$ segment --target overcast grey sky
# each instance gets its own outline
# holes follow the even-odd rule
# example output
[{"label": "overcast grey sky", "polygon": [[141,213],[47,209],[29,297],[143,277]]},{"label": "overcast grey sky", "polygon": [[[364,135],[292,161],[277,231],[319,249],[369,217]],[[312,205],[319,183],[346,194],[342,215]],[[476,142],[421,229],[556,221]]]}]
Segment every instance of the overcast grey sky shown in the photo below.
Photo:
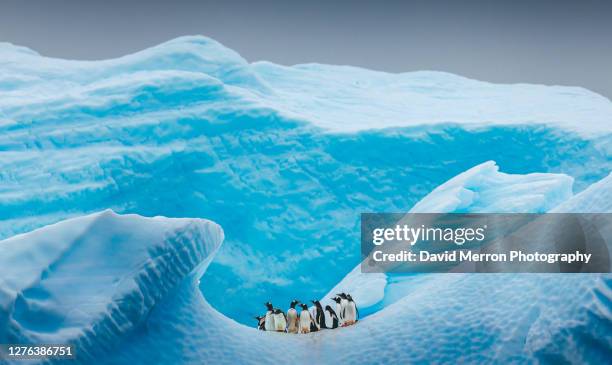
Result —
[{"label": "overcast grey sky", "polygon": [[47,56],[77,59],[97,59],[115,57],[142,49],[181,35],[200,34],[209,36],[237,51],[250,61],[267,60],[283,64],[311,62],[353,65],[394,72],[421,70],[441,70],[487,81],[509,83],[522,82],[582,86],[612,98],[612,1],[536,1],[387,1],[281,0],[259,1],[208,1],[152,0],[146,1],[0,0],[0,40],[30,47]]}]

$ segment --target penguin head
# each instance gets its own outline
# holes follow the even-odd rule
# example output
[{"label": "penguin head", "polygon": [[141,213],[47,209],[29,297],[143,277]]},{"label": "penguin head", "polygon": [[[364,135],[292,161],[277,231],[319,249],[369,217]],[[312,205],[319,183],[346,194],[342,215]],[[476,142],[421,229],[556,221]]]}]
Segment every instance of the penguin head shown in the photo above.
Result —
[{"label": "penguin head", "polygon": [[281,314],[282,312],[281,310],[277,308],[278,309],[274,309],[274,314]]},{"label": "penguin head", "polygon": [[338,294],[337,294],[340,298],[345,299],[347,299],[347,295],[344,293],[340,293]]},{"label": "penguin head", "polygon": [[326,305],[325,310],[329,312],[333,311],[332,310],[332,308],[328,305]]},{"label": "penguin head", "polygon": [[341,298],[337,296],[335,297],[334,297],[331,299],[337,303],[340,303],[341,302]]},{"label": "penguin head", "polygon": [[353,299],[350,294],[347,294],[346,297],[346,299],[352,302],[353,300]]},{"label": "penguin head", "polygon": [[271,302],[267,302],[264,304],[268,310],[273,310],[273,306]]},{"label": "penguin head", "polygon": [[321,303],[320,305],[320,301],[316,300],[311,300],[312,303],[318,308],[322,308]]},{"label": "penguin head", "polygon": [[290,304],[291,309],[292,308],[296,308],[295,307],[299,302],[299,301],[294,299]]},{"label": "penguin head", "polygon": [[306,304],[302,303],[301,302],[300,306],[302,309],[308,311],[308,306]]}]

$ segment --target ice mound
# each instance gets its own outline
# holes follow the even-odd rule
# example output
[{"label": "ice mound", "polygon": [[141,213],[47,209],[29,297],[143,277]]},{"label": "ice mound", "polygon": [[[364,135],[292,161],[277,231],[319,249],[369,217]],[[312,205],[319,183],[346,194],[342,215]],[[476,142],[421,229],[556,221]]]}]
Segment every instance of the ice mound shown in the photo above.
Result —
[{"label": "ice mound", "polygon": [[570,199],[555,207],[551,212],[572,213],[582,213],[586,212],[599,213],[608,213],[612,212],[612,173],[605,178],[590,186],[586,189]]},{"label": "ice mound", "polygon": [[203,269],[210,261],[223,239],[223,230],[214,223],[200,219],[145,218],[134,215],[120,216],[110,210],[69,220],[0,241],[0,343],[71,343],[77,346],[81,362],[94,359],[115,346],[129,333],[142,326],[156,305],[197,268]]},{"label": "ice mound", "polygon": [[[365,211],[406,211],[443,182],[477,165],[494,159],[510,177],[495,173],[492,167],[485,167],[488,190],[474,191],[474,205],[505,184],[506,178],[518,195],[528,194],[512,176],[536,172],[563,173],[574,178],[575,193],[611,173],[612,135],[608,132],[612,105],[607,99],[581,88],[534,85],[496,85],[438,72],[384,73],[351,67],[310,64],[285,67],[264,62],[248,63],[239,54],[206,37],[184,37],[117,59],[97,61],[72,61],[48,58],[27,49],[8,44],[0,44],[0,239],[37,229],[45,225],[107,209],[146,216],[209,218],[224,227],[226,241],[202,280],[210,303],[241,323],[252,323],[252,316],[242,303],[264,302],[287,303],[294,297],[320,298],[359,262],[358,215]],[[534,201],[523,199],[516,209],[547,209],[558,197],[545,195],[546,191],[562,194],[569,181],[544,178],[529,183]]]},{"label": "ice mound", "polygon": [[448,212],[463,213],[469,212],[476,213],[508,213],[517,212],[544,213],[572,196],[573,177],[562,174],[552,174],[534,173],[525,175],[507,174],[499,172],[499,168],[494,161],[489,161],[476,166],[444,183],[416,204],[410,211],[414,213],[444,213]]},{"label": "ice mound", "polygon": [[[410,213],[543,213],[571,198],[573,179],[565,174],[535,173],[524,175],[502,173],[494,161],[487,161],[458,175],[436,188],[429,194],[412,207]],[[425,275],[408,275],[377,273],[361,273],[359,264],[335,287],[328,293],[327,298],[338,292],[347,292],[352,293],[364,315],[377,311],[413,291],[424,289],[419,286],[430,279]]]}]

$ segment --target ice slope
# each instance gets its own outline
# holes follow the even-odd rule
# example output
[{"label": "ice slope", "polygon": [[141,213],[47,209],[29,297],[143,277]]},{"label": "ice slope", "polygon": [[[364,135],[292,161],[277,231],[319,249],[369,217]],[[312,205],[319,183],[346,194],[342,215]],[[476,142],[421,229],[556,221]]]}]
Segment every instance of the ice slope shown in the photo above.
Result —
[{"label": "ice slope", "polygon": [[[535,173],[524,175],[502,173],[494,161],[487,161],[468,170],[452,178],[435,189],[411,208],[409,213],[544,213],[572,198],[572,178],[563,174],[549,174]],[[430,281],[439,275],[423,275],[372,273],[362,273],[359,264],[326,295],[326,299],[339,292],[351,292],[360,306],[362,315],[373,313],[407,295],[425,289],[422,285],[432,285]]]},{"label": "ice slope", "polygon": [[223,240],[223,230],[214,223],[200,219],[145,218],[134,215],[120,216],[109,210],[57,223],[26,234],[18,235],[0,242],[0,343],[73,343],[78,349],[80,359],[85,362],[103,354],[119,344],[124,337],[144,324],[153,308],[191,273],[197,268],[202,269],[207,266]]},{"label": "ice slope", "polygon": [[612,173],[605,178],[590,186],[586,189],[570,199],[565,201],[551,210],[551,212],[568,213],[580,213],[584,212],[601,213],[607,213],[612,212]]},{"label": "ice slope", "polygon": [[235,52],[206,37],[183,37],[119,59],[83,62],[47,58],[25,48],[7,44],[0,45],[0,239],[62,220],[111,208],[119,212],[151,216],[210,218],[225,228],[226,241],[205,275],[207,297],[213,306],[244,323],[252,323],[252,311],[243,303],[288,303],[293,297],[310,298],[323,296],[359,262],[357,219],[362,211],[406,211],[436,187],[456,175],[486,161],[495,160],[508,174],[561,173],[574,177],[576,193],[612,171],[611,102],[582,88],[531,85],[496,85],[438,72],[390,74],[343,66],[315,65],[281,66],[263,62],[248,63]]},{"label": "ice slope", "polygon": [[389,127],[404,127],[417,125],[453,122],[470,125],[523,125],[544,124],[570,130],[585,135],[610,133],[612,105],[608,99],[579,87],[574,87],[516,84],[499,85],[470,79],[444,72],[423,71],[395,74],[372,71],[354,67],[307,64],[288,67],[266,62],[257,62],[251,66],[262,79],[274,89],[278,98],[277,105],[324,128],[338,132],[348,132]]}]

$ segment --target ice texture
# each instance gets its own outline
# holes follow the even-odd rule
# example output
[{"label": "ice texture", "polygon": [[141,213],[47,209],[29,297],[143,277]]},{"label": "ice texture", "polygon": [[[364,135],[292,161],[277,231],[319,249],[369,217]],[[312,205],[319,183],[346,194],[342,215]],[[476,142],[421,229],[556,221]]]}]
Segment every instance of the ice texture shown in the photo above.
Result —
[{"label": "ice texture", "polygon": [[[572,178],[563,174],[549,174],[535,173],[523,175],[502,173],[494,161],[487,161],[464,172],[443,183],[413,206],[409,213],[544,213],[572,198]],[[426,290],[421,285],[428,284],[434,275],[395,274],[377,273],[362,273],[358,265],[326,295],[326,299],[339,292],[347,292],[352,293],[361,309],[362,314],[369,314],[387,306],[413,291]]]},{"label": "ice texture", "polygon": [[0,343],[75,344],[81,363],[91,361],[118,345],[127,334],[143,325],[154,306],[197,268],[202,269],[207,266],[223,239],[223,231],[217,224],[201,219],[170,219],[161,217],[145,218],[135,215],[120,216],[108,210],[102,212],[57,223],[26,234],[18,235],[0,242]]},{"label": "ice texture", "polygon": [[[211,305],[241,323],[253,325],[256,304],[270,300],[281,307],[296,297],[304,300],[322,297],[359,263],[359,212],[406,212],[439,185],[473,167],[494,159],[504,173],[476,174],[490,179],[470,204],[483,204],[487,194],[510,204],[503,196],[533,194],[534,199],[511,200],[517,208],[546,210],[568,190],[569,179],[542,175],[538,186],[514,184],[533,173],[564,174],[574,179],[574,194],[608,175],[612,169],[611,102],[584,88],[520,84],[505,85],[483,82],[441,72],[384,73],[352,67],[311,64],[287,67],[264,62],[249,63],[237,53],[206,37],[182,37],[131,55],[103,61],[71,61],[44,57],[24,47],[0,43],[0,240],[53,223],[110,208],[119,213],[134,213],[146,216],[209,218],[223,227],[226,240],[203,277],[201,287]],[[515,191],[498,192],[507,179]]]},{"label": "ice texture", "polygon": [[145,218],[106,211],[81,218],[72,219],[0,242],[2,263],[0,281],[0,341],[5,342],[69,342],[77,344],[77,358],[69,363],[132,364],[251,364],[276,363],[313,364],[353,363],[370,364],[410,363],[605,363],[609,358],[612,341],[609,335],[612,285],[609,275],[475,275],[463,274],[425,275],[417,290],[409,290],[403,298],[349,327],[302,335],[263,332],[236,322],[215,310],[198,289],[198,283],[223,238],[219,225],[200,219]]},{"label": "ice texture", "polygon": [[446,213],[450,212],[459,213],[544,213],[572,196],[573,177],[562,174],[549,174],[535,173],[524,175],[508,174],[499,172],[499,168],[494,161],[488,161],[456,176],[435,189],[411,208],[410,213]]}]

